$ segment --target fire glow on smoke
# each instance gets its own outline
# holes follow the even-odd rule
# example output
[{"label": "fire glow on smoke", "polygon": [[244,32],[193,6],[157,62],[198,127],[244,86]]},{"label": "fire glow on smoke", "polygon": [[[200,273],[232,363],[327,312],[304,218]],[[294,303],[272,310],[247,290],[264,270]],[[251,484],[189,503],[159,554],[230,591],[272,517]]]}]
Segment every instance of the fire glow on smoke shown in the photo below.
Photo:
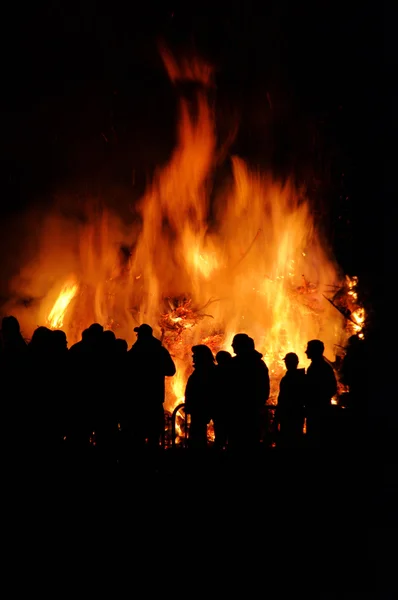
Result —
[{"label": "fire glow on smoke", "polygon": [[[172,354],[177,366],[177,375],[168,381],[166,407],[170,410],[183,399],[186,380],[191,370],[191,345],[207,343],[214,352],[223,349],[231,351],[232,336],[244,331],[253,337],[269,368],[272,382],[271,396],[275,397],[284,368],[282,359],[286,352],[297,352],[302,367],[309,365],[304,353],[308,339],[323,339],[326,357],[333,360],[336,344],[343,344],[347,335],[345,318],[325,297],[330,297],[334,290],[345,286],[355,309],[357,281],[345,280],[316,231],[308,202],[289,181],[283,185],[268,173],[255,171],[238,156],[231,157],[232,179],[210,205],[212,181],[217,162],[217,143],[213,109],[209,100],[208,87],[212,81],[211,69],[198,60],[180,65],[166,52],[164,62],[173,83],[188,79],[197,81],[194,103],[181,98],[177,144],[167,165],[156,172],[151,183],[135,209],[142,225],[139,230],[122,223],[117,215],[106,209],[91,212],[85,221],[68,228],[57,216],[49,215],[42,229],[39,254],[22,271],[15,284],[34,278],[41,291],[41,301],[35,311],[18,315],[25,330],[32,331],[38,323],[65,330],[70,345],[80,339],[82,330],[96,320],[132,344],[135,340],[134,325],[147,321]],[[351,311],[352,331],[360,332],[365,318],[362,308]],[[127,257],[121,254],[121,246],[133,249]]]}]

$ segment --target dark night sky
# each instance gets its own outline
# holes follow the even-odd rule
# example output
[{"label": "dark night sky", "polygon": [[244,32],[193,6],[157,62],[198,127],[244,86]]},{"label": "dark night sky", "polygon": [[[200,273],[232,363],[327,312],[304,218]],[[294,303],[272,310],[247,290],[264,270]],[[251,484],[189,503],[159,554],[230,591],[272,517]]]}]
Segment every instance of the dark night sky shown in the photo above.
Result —
[{"label": "dark night sky", "polygon": [[[325,223],[341,265],[352,274],[358,273],[373,284],[376,270],[374,251],[369,243],[369,231],[376,217],[363,208],[374,196],[378,176],[374,171],[379,123],[374,117],[377,101],[382,34],[380,20],[374,4],[356,3],[354,9],[344,2],[292,3],[283,2],[253,3],[200,2],[192,6],[182,2],[145,2],[141,8],[133,8],[134,3],[59,0],[38,3],[23,9],[18,5],[9,6],[4,14],[1,40],[2,92],[1,176],[3,216],[23,210],[30,203],[47,201],[60,188],[86,186],[99,192],[116,183],[127,188],[131,185],[133,167],[141,184],[154,166],[165,160],[172,147],[176,98],[158,55],[157,42],[161,37],[177,52],[197,51],[216,65],[221,132],[227,129],[234,115],[239,114],[241,127],[233,149],[255,164],[265,162],[282,174],[293,170],[328,207],[329,220]],[[268,91],[273,103],[272,119],[265,109]],[[113,138],[112,125],[118,136]]]}]

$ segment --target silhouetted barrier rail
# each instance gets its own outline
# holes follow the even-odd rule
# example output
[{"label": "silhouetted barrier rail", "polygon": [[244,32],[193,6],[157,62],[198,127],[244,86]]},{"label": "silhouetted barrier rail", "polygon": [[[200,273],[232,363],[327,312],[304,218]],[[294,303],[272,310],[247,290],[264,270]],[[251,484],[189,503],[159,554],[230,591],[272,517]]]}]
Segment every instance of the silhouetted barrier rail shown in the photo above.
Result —
[{"label": "silhouetted barrier rail", "polygon": [[[182,446],[187,448],[189,435],[189,426],[185,412],[185,403],[181,403],[176,406],[171,416],[171,447],[176,448],[176,437],[183,437]],[[264,408],[263,433],[263,439],[264,443],[271,445],[273,441],[273,425],[276,406],[274,405],[266,405]],[[184,430],[181,434],[177,432],[177,416],[183,409],[185,415],[184,424]]]},{"label": "silhouetted barrier rail", "polygon": [[[170,418],[171,423],[169,443],[173,449],[178,445],[180,448],[188,448],[189,432],[189,422],[185,413],[185,403],[180,403],[174,410]],[[275,421],[275,417],[276,405],[266,405],[263,412],[262,429],[261,435],[263,447],[272,447],[278,444],[278,439],[279,433]],[[341,405],[332,405],[329,420],[332,436],[338,438],[345,429],[341,430],[341,425],[344,424],[344,416],[346,413],[346,407]],[[181,422],[176,422],[179,416],[181,416]],[[306,431],[306,425],[304,425],[304,438]],[[180,415],[184,411],[184,418]],[[244,427],[244,421],[241,426]]]}]

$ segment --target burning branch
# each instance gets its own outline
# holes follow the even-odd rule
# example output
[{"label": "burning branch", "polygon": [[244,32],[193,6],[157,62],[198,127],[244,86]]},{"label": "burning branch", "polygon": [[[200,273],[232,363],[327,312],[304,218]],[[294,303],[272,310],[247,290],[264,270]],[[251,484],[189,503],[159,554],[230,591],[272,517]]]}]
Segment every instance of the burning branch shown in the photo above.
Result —
[{"label": "burning branch", "polygon": [[307,294],[309,293],[313,293],[317,291],[317,286],[308,281],[304,274],[302,274],[303,282],[304,286],[300,286],[296,289],[301,293]]},{"label": "burning branch", "polygon": [[[198,309],[199,314],[200,313],[211,304],[220,300],[216,298],[210,298],[208,301],[202,308]],[[205,316],[209,316],[213,318],[212,315],[202,315]]]},{"label": "burning branch", "polygon": [[338,288],[331,299],[324,296],[328,301],[333,306],[344,316],[346,320],[353,324],[355,333],[363,336],[362,331],[365,320],[365,310],[358,302],[358,295],[356,288],[358,281],[358,277],[351,277],[346,276],[344,285]]},{"label": "burning branch", "polygon": [[348,320],[354,324],[356,326],[358,326],[358,322],[357,324],[354,319],[352,319],[351,315],[351,311],[347,308],[343,306],[338,306],[334,301],[323,294],[322,294],[325,299],[335,308]]}]

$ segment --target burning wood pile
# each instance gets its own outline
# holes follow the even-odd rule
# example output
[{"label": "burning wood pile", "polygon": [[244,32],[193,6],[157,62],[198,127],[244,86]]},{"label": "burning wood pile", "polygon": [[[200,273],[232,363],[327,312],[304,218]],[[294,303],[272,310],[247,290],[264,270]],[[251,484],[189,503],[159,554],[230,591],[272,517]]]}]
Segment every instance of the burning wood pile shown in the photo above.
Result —
[{"label": "burning wood pile", "polygon": [[164,301],[167,303],[168,311],[162,313],[160,318],[159,325],[162,332],[162,337],[172,344],[179,343],[185,330],[190,329],[196,325],[206,317],[213,318],[213,316],[204,312],[211,304],[217,300],[211,299],[201,308],[194,306],[191,298],[182,297],[172,299],[168,298]]},{"label": "burning wood pile", "polygon": [[[190,362],[191,352],[191,348],[196,338],[195,328],[199,325],[203,325],[203,319],[214,319],[213,315],[205,312],[213,302],[219,301],[212,298],[204,305],[200,307],[195,306],[192,298],[181,297],[172,299],[166,298],[165,303],[169,310],[162,313],[158,324],[162,333],[162,341],[172,354]],[[197,343],[207,344],[215,355],[220,350],[224,342],[224,334],[216,329],[212,334],[201,338]],[[209,331],[214,331],[214,324],[210,327],[205,327]]]}]

